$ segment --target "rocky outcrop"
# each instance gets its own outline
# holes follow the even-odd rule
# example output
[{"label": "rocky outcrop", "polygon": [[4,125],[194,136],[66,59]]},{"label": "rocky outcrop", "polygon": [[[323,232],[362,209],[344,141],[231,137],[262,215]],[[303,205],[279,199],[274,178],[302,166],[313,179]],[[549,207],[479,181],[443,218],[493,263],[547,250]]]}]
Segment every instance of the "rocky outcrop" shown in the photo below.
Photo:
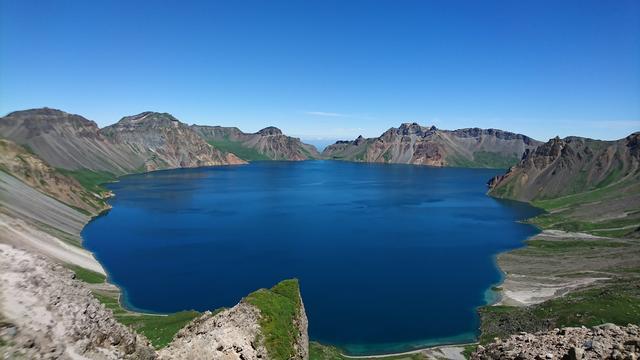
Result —
[{"label": "rocky outcrop", "polygon": [[140,114],[123,118],[117,123],[100,130],[100,134],[114,143],[125,145],[145,160],[141,165],[144,171],[173,168],[195,167],[246,163],[233,154],[216,149],[203,140],[187,125],[179,121],[171,115],[166,113],[146,112]]},{"label": "rocky outcrop", "polygon": [[[308,323],[296,280],[286,280],[269,289],[261,289],[249,295],[234,307],[215,313],[207,312],[179,331],[171,343],[159,352],[160,359],[222,359],[235,360],[268,359],[277,360],[281,359],[308,360],[309,354]],[[292,328],[292,332],[282,336],[282,330]],[[272,333],[274,326],[281,327],[276,334]],[[279,312],[273,312],[273,308],[278,308]]]},{"label": "rocky outcrop", "polygon": [[72,170],[85,169],[96,171],[106,171],[116,175],[159,169],[245,163],[232,154],[225,153],[211,147],[186,126],[170,115],[148,112],[124,118],[117,124],[101,129],[92,121],[80,116],[49,108],[43,108],[13,112],[0,119],[0,137],[6,138],[26,147],[53,167]]},{"label": "rocky outcrop", "polygon": [[0,349],[3,358],[50,359],[155,359],[155,352],[145,338],[132,332],[114,319],[113,314],[94,298],[86,285],[74,279],[74,273],[60,265],[55,264],[45,259],[0,243],[0,319],[0,337],[2,345]]},{"label": "rocky outcrop", "polygon": [[541,143],[523,135],[507,132],[501,130],[472,128],[451,131],[438,129],[434,126],[424,127],[416,123],[404,123],[398,128],[392,128],[388,130],[379,137],[366,139],[360,136],[353,141],[339,141],[323,150],[323,155],[329,158],[352,161],[398,163],[437,166],[483,167],[508,167],[516,163],[526,150],[534,148]]},{"label": "rocky outcrop", "polygon": [[494,359],[562,359],[570,360],[593,359],[637,359],[640,355],[640,329],[637,325],[619,326],[611,324],[605,324],[589,329],[585,327],[574,328],[570,327],[532,334],[523,332],[503,340],[497,339],[492,343],[485,346],[478,346],[477,350],[472,354],[471,359],[483,360]]},{"label": "rocky outcrop", "polygon": [[588,191],[626,181],[637,182],[640,177],[640,152],[638,148],[640,133],[634,133],[623,139],[616,141],[602,141],[577,137],[557,138],[552,139],[535,149],[530,149],[525,152],[521,161],[510,169],[506,174],[491,179],[489,183],[491,195],[524,201],[543,200]]},{"label": "rocky outcrop", "polygon": [[245,160],[302,160],[317,159],[321,157],[315,147],[311,145],[303,143],[300,139],[284,135],[280,129],[271,126],[263,129],[255,133],[245,133],[234,127],[208,126],[192,125],[192,129],[198,133],[201,137],[214,146],[233,152]]},{"label": "rocky outcrop", "polygon": [[264,359],[269,359],[267,352],[262,339],[259,323],[260,313],[257,308],[246,303],[241,303],[231,308],[215,314],[207,312],[193,321],[177,333],[172,343],[159,352],[160,359],[227,359],[231,360]]}]

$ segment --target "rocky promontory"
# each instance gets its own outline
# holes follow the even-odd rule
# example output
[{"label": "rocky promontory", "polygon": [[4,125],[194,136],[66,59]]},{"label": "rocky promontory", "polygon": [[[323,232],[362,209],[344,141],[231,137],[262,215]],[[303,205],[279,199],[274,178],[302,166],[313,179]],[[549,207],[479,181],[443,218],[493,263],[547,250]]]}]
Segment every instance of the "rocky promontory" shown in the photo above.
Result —
[{"label": "rocky promontory", "polygon": [[477,350],[472,354],[471,359],[481,360],[498,359],[529,359],[550,360],[554,359],[573,360],[589,359],[636,360],[640,355],[640,329],[639,325],[618,326],[611,324],[604,324],[593,328],[579,327],[570,327],[532,334],[522,332],[504,339],[497,339],[493,342],[484,346],[478,346]]}]

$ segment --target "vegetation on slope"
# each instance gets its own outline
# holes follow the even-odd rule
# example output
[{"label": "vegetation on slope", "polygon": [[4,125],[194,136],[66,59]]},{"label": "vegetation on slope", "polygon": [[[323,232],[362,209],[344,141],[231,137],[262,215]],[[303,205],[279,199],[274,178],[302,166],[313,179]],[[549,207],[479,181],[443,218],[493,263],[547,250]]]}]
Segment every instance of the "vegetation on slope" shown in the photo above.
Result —
[{"label": "vegetation on slope", "polygon": [[[93,290],[93,296],[101,302],[104,306],[112,311],[116,320],[148,338],[155,348],[161,348],[169,344],[177,332],[201,313],[194,311],[185,311],[169,314],[147,314],[130,311],[122,307],[119,301],[119,292],[108,291],[101,288],[97,288]],[[105,275],[71,264],[64,265],[75,273],[77,279],[92,285],[101,284],[105,283],[106,279]]]},{"label": "vegetation on slope", "polygon": [[155,348],[161,348],[169,344],[177,332],[201,313],[194,311],[183,311],[171,314],[165,315],[146,314],[128,311],[121,306],[118,298],[118,294],[109,293],[96,290],[93,294],[97,299],[113,312],[116,319],[123,324],[130,327],[135,331],[140,333],[147,337]]},{"label": "vegetation on slope", "polygon": [[[578,138],[554,139],[532,152],[507,174],[492,181],[490,195],[527,201],[547,212],[527,221],[543,229],[587,233],[600,237],[595,238],[566,236],[546,237],[542,234],[527,242],[528,247],[512,251],[502,259],[509,258],[510,272],[535,277],[550,277],[559,280],[563,278],[596,278],[600,279],[560,297],[527,307],[487,306],[480,309],[481,321],[481,342],[489,342],[495,337],[505,337],[521,331],[532,332],[567,326],[592,326],[608,322],[624,325],[628,323],[640,323],[640,253],[640,245],[635,238],[640,234],[640,172],[638,168],[637,133],[616,142],[605,142]],[[523,264],[516,266],[514,262]]]},{"label": "vegetation on slope", "polygon": [[290,359],[295,353],[294,345],[299,334],[299,330],[295,327],[296,321],[300,314],[301,304],[298,279],[284,280],[270,289],[260,289],[246,297],[245,301],[257,307],[261,313],[260,325],[264,339],[265,346],[270,357],[274,359]]},{"label": "vegetation on slope", "polygon": [[477,151],[473,153],[473,159],[468,159],[462,156],[451,155],[448,160],[448,166],[470,168],[486,168],[505,169],[510,167],[517,163],[519,159],[518,154],[506,155],[500,153],[484,151]]},{"label": "vegetation on slope", "polygon": [[89,284],[103,284],[106,280],[106,276],[102,274],[84,268],[73,264],[65,264],[65,266],[74,272],[78,280],[85,282]]},{"label": "vegetation on slope", "polygon": [[86,169],[73,170],[61,169],[57,169],[58,171],[67,176],[74,178],[84,187],[88,190],[99,194],[109,191],[102,185],[106,183],[116,181],[116,176],[110,172],[104,171],[94,171]]},{"label": "vegetation on slope", "polygon": [[269,157],[252,148],[244,146],[241,142],[229,140],[228,138],[223,138],[225,139],[209,140],[208,143],[214,147],[222,151],[232,153],[242,159],[246,161],[269,160],[271,159]]},{"label": "vegetation on slope", "polygon": [[480,309],[481,323],[481,334],[480,343],[486,343],[492,341],[494,337],[503,338],[522,331],[533,332],[569,326],[593,326],[605,323],[613,323],[624,325],[629,323],[640,324],[640,283],[614,282],[595,287],[570,293],[562,297],[527,307],[489,306]]},{"label": "vegetation on slope", "polygon": [[[351,358],[343,356],[339,349],[335,347],[321,344],[317,342],[310,342],[309,349],[309,360],[346,360]],[[417,353],[412,354],[406,354],[394,356],[385,356],[384,360],[426,360],[427,356]],[[359,359],[366,360],[381,359],[377,357],[359,357]]]}]

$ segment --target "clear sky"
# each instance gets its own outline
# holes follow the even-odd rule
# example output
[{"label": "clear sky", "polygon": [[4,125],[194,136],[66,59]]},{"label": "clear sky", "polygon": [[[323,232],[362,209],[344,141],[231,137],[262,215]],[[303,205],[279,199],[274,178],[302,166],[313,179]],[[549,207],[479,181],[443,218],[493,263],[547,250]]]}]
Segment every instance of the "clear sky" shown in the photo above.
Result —
[{"label": "clear sky", "polygon": [[169,112],[187,123],[232,125],[251,132],[272,124],[304,139],[332,139],[375,135],[402,122],[415,122],[447,129],[466,127],[492,127],[523,133],[542,140],[555,136],[578,135],[606,139],[620,138],[640,128],[640,1],[541,0],[523,1],[389,0],[194,1],[0,0],[0,112],[47,106],[83,115],[102,126],[115,122],[123,116],[149,110]]}]

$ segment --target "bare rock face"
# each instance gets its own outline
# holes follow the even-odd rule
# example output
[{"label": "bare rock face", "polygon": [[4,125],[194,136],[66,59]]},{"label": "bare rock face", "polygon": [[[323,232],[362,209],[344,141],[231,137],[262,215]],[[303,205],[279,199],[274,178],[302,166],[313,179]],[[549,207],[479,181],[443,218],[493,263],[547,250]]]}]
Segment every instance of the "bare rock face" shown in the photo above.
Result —
[{"label": "bare rock face", "polygon": [[533,334],[521,333],[504,340],[497,340],[489,345],[481,346],[472,354],[471,359],[483,360],[494,359],[561,359],[570,360],[593,359],[637,359],[640,354],[640,327],[631,324],[625,327],[621,327],[611,324],[605,324],[589,329],[584,327],[576,328],[571,327]]},{"label": "bare rock face", "polygon": [[85,284],[74,279],[73,272],[44,258],[16,249],[4,244],[0,244],[0,319],[0,338],[5,345],[1,350],[3,358],[49,359],[154,359],[156,354],[146,339],[133,333],[127,328],[115,320],[112,313],[93,297]]},{"label": "bare rock face", "polygon": [[494,129],[481,129],[477,128],[463,129],[451,131],[438,129],[434,126],[424,127],[416,123],[404,123],[398,128],[392,128],[383,133],[380,137],[367,139],[360,136],[353,141],[339,141],[323,150],[323,155],[329,158],[353,161],[396,163],[437,166],[486,167],[507,167],[515,164],[526,150],[535,148],[540,143],[526,136]]},{"label": "bare rock face", "polygon": [[273,126],[267,127],[255,133],[245,133],[234,127],[208,126],[193,125],[190,127],[205,140],[214,145],[221,143],[225,145],[233,144],[234,148],[243,148],[250,151],[246,151],[240,156],[245,156],[245,160],[300,160],[317,159],[321,157],[317,150],[314,146],[303,143],[300,139],[284,135],[281,130]]},{"label": "bare rock face", "polygon": [[623,181],[636,182],[640,176],[640,152],[638,148],[640,133],[634,133],[624,139],[613,141],[602,141],[577,137],[557,138],[552,139],[535,149],[526,151],[521,161],[510,169],[506,174],[498,176],[489,181],[490,192],[492,196],[511,198],[524,201],[553,198],[566,195],[595,189]]},{"label": "bare rock face", "polygon": [[267,351],[262,342],[259,323],[260,313],[257,308],[246,303],[240,303],[232,308],[216,314],[207,312],[193,321],[183,329],[179,331],[171,344],[159,352],[160,359],[222,359],[229,360],[268,359]]},{"label": "bare rock face", "polygon": [[146,171],[169,168],[193,167],[232,164],[240,164],[244,162],[232,154],[219,151],[204,141],[188,126],[167,113],[145,112],[137,115],[125,117],[115,124],[101,129],[100,133],[115,143],[126,145],[146,159],[143,166]]},{"label": "bare rock face", "polygon": [[120,175],[135,172],[172,168],[235,164],[245,163],[234,155],[214,148],[205,142],[186,125],[182,123],[169,114],[163,113],[147,112],[124,118],[114,125],[101,129],[92,121],[80,116],[53,109],[43,108],[14,112],[0,119],[0,136],[27,147],[53,167],[73,170],[80,169],[87,169],[95,171],[107,171],[115,175]]},{"label": "bare rock face", "polygon": [[[160,359],[212,359],[239,360],[272,359],[309,360],[308,322],[299,291],[297,280],[286,280],[269,289],[261,289],[249,295],[233,308],[224,310],[216,314],[208,312],[199,317],[178,332],[171,344],[159,352]],[[270,333],[273,325],[263,328],[263,323],[282,320],[293,325],[287,335],[280,333]],[[264,304],[277,304],[282,309],[292,308],[296,310],[287,314],[286,309],[281,312],[272,312],[272,306],[263,307]],[[268,348],[266,342],[288,345],[285,354],[279,349]],[[279,326],[287,326],[282,322],[278,322]]]},{"label": "bare rock face", "polygon": [[56,109],[42,108],[13,112],[0,119],[0,136],[25,146],[53,167],[73,170],[77,169],[104,170],[118,175],[134,171],[144,160],[128,149],[110,141],[100,134],[97,124],[79,115],[71,114]]}]

